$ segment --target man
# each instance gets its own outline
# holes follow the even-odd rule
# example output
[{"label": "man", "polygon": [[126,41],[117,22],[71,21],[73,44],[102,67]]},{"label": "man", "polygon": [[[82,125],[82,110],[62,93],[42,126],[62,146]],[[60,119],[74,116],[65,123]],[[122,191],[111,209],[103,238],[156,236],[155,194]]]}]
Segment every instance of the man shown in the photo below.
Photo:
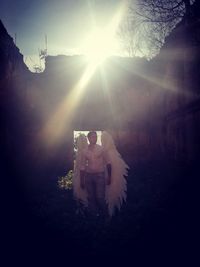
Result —
[{"label": "man", "polygon": [[[111,165],[107,154],[100,145],[96,144],[97,142],[97,133],[93,131],[94,132],[89,132],[87,136],[89,141],[89,145],[82,153],[81,157],[80,180],[80,185],[82,189],[87,190],[88,200],[88,205],[89,211],[93,214],[98,215],[107,216],[107,208],[105,200],[105,189],[106,185],[111,185]],[[107,168],[108,175],[105,174]]]}]

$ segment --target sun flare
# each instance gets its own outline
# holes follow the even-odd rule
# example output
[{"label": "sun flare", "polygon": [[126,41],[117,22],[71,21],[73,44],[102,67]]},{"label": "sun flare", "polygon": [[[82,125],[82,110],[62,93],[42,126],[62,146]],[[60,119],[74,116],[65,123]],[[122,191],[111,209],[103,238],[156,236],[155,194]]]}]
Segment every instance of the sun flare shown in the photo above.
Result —
[{"label": "sun flare", "polygon": [[87,58],[95,67],[100,64],[107,58],[113,55],[116,55],[118,50],[120,49],[120,43],[116,33],[122,18],[125,11],[125,5],[121,5],[118,11],[107,26],[103,28],[93,27],[92,31],[88,34],[84,41],[81,49],[83,54],[86,55]]},{"label": "sun flare", "polygon": [[90,33],[83,46],[83,52],[86,56],[89,61],[95,63],[93,64],[98,64],[105,60],[105,59],[113,54],[118,44],[117,43],[113,35],[109,30],[110,29],[104,30],[106,29],[96,29],[91,33]]},{"label": "sun flare", "polygon": [[44,143],[50,146],[55,144],[59,141],[61,136],[69,130],[70,131],[72,126],[71,124],[75,114],[74,112],[82,98],[87,88],[87,86],[99,65],[108,57],[114,55],[116,50],[119,45],[116,38],[116,33],[120,22],[126,9],[126,5],[121,4],[118,11],[107,26],[104,28],[100,28],[94,27],[90,33],[82,43],[78,50],[83,54],[86,55],[88,59],[88,63],[85,68],[80,78],[62,100],[54,112],[49,118],[43,128],[41,129],[40,136]]}]

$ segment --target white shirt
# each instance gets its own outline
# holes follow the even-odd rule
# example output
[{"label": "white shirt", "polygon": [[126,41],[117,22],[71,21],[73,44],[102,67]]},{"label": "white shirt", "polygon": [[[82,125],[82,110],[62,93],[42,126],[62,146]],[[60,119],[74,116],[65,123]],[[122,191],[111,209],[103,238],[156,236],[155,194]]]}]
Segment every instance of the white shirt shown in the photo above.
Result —
[{"label": "white shirt", "polygon": [[89,173],[102,172],[106,171],[105,170],[105,166],[110,163],[108,155],[103,148],[103,147],[97,144],[93,147],[92,151],[89,147],[87,149],[83,150],[81,157],[81,170],[84,170]]}]

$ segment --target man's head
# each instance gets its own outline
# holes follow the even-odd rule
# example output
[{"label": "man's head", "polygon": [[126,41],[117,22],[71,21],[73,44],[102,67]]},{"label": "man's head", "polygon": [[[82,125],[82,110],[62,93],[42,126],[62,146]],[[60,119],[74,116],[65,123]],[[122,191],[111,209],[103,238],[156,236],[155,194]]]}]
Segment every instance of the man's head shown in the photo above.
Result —
[{"label": "man's head", "polygon": [[87,136],[90,144],[91,144],[95,145],[97,141],[97,133],[94,131],[90,131],[92,132],[89,132]]}]

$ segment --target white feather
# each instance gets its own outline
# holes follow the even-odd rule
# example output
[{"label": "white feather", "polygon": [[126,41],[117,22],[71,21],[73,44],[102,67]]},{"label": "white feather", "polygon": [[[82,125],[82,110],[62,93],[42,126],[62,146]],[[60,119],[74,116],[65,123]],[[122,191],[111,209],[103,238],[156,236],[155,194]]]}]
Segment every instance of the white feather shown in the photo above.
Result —
[{"label": "white feather", "polygon": [[111,179],[111,184],[107,186],[106,187],[106,200],[108,207],[109,214],[111,217],[114,213],[117,208],[119,211],[122,205],[126,200],[127,190],[127,183],[125,178],[128,174],[128,172],[129,166],[126,164],[117,150],[112,137],[110,134],[104,131],[102,134],[101,139],[102,145],[105,151],[107,152],[110,159],[112,168]]}]

